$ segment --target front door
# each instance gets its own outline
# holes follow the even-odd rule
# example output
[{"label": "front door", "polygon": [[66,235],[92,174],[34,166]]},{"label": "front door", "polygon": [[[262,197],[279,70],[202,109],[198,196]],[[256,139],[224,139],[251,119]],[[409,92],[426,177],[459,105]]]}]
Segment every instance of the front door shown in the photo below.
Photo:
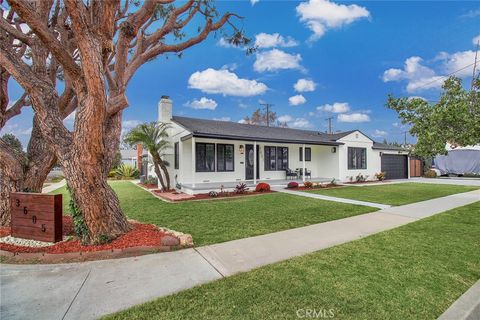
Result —
[{"label": "front door", "polygon": [[[254,155],[255,157],[254,146],[251,144],[247,144],[245,147],[246,152],[245,153],[245,179],[248,180],[253,180],[254,176]],[[258,180],[259,178],[259,146],[257,146],[257,151],[256,155],[257,155],[256,159],[257,163],[257,167],[256,174]]]}]

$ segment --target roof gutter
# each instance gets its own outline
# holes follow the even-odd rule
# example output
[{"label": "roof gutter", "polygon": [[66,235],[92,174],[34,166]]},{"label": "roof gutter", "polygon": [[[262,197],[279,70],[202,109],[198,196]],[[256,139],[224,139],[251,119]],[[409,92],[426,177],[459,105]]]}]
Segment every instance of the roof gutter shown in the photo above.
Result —
[{"label": "roof gutter", "polygon": [[316,145],[337,146],[342,145],[345,143],[337,142],[325,142],[302,140],[298,140],[270,139],[259,137],[247,137],[226,135],[210,134],[197,133],[193,133],[185,136],[180,139],[183,141],[190,139],[193,137],[204,138],[212,138],[228,140],[236,140],[251,141],[268,142],[272,142],[292,144],[307,144]]}]

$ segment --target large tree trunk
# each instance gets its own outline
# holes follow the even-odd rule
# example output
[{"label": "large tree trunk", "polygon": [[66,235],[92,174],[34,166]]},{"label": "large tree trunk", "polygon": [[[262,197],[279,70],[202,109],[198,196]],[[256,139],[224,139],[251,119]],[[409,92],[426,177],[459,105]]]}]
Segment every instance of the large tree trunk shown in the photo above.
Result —
[{"label": "large tree trunk", "polygon": [[10,192],[17,192],[23,190],[23,169],[24,159],[21,158],[13,153],[11,149],[0,139],[0,226],[9,226],[11,217],[10,212],[10,200],[9,198]]},{"label": "large tree trunk", "polygon": [[154,167],[155,172],[159,181],[161,185],[163,190],[166,191],[168,190],[163,178],[160,168],[160,164],[161,160],[158,154],[159,153],[153,152],[152,155]]},{"label": "large tree trunk", "polygon": [[42,192],[43,185],[49,173],[55,164],[57,159],[52,149],[47,142],[42,136],[40,130],[37,117],[35,115],[33,122],[33,126],[31,136],[27,150],[28,160],[25,171],[23,188],[29,192]]},{"label": "large tree trunk", "polygon": [[62,165],[67,182],[72,190],[75,202],[80,209],[84,218],[86,225],[89,230],[89,239],[91,243],[102,243],[115,238],[129,231],[130,226],[120,207],[118,197],[108,184],[100,163],[88,163],[84,157],[85,149],[81,148],[72,154],[72,158],[68,161],[62,161]]},{"label": "large tree trunk", "polygon": [[160,166],[165,176],[167,190],[170,190],[170,178],[167,167],[166,166],[164,161],[162,160],[160,160]]}]

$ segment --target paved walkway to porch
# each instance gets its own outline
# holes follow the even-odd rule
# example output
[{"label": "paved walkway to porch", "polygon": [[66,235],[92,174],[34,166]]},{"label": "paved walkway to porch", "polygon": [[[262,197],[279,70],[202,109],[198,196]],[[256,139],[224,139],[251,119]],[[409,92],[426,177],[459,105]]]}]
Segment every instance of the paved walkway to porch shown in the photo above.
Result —
[{"label": "paved walkway to porch", "polygon": [[469,192],[402,206],[394,207],[371,213],[279,232],[191,249],[122,259],[54,265],[1,265],[0,272],[1,294],[0,319],[95,319],[103,315],[125,309],[134,305],[232,275],[239,272],[245,272],[258,267],[359,239],[366,236],[404,225],[441,212],[476,202],[480,200],[480,189]]},{"label": "paved walkway to porch", "polygon": [[48,193],[62,187],[66,184],[66,180],[64,179],[56,183],[52,183],[52,184],[47,186],[43,188],[42,189],[42,193]]},{"label": "paved walkway to porch", "polygon": [[368,206],[377,208],[382,209],[386,209],[392,207],[389,205],[381,204],[370,202],[356,200],[336,197],[322,195],[310,192],[296,191],[289,189],[284,188],[286,187],[275,187],[271,189],[278,192],[280,192],[300,196],[317,199],[337,202],[344,203],[359,205]]}]

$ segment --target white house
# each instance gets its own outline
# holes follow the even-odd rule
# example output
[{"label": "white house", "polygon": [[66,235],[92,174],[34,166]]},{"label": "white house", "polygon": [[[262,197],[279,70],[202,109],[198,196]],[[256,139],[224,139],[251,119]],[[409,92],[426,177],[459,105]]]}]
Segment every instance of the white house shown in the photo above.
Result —
[{"label": "white house", "polygon": [[[387,179],[409,178],[409,164],[407,152],[394,146],[377,143],[358,130],[331,134],[314,131],[253,125],[230,122],[172,116],[172,101],[164,95],[158,105],[159,116],[158,121],[172,125],[169,134],[172,146],[171,153],[165,156],[170,164],[170,174],[174,183],[181,187],[182,191],[191,194],[226,188],[232,188],[241,181],[253,185],[261,181],[286,186],[288,178],[300,181],[308,180],[324,182],[333,180],[347,181],[359,174],[368,175],[368,179],[374,179],[375,172],[386,172]],[[287,177],[286,173],[288,169],[298,173],[298,177]]]}]

